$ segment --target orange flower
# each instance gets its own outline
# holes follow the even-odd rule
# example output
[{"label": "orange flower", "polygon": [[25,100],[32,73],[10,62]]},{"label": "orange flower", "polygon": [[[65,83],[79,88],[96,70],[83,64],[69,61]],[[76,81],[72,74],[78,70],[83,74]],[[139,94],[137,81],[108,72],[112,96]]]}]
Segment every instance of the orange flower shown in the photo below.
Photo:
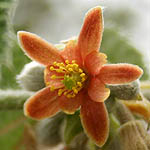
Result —
[{"label": "orange flower", "polygon": [[105,87],[105,84],[120,84],[130,82],[136,80],[142,74],[142,70],[138,66],[127,64],[120,64],[104,65],[106,62],[106,55],[102,53],[99,53],[99,50],[102,38],[103,28],[103,24],[102,7],[95,7],[89,11],[86,15],[83,26],[77,41],[75,40],[71,40],[66,43],[64,50],[60,51],[54,46],[32,33],[22,31],[18,32],[18,37],[21,47],[30,58],[46,66],[44,76],[46,87],[38,92],[33,96],[26,101],[24,108],[25,115],[39,120],[47,117],[51,117],[61,110],[69,114],[73,114],[76,110],[80,108],[80,115],[82,124],[87,134],[97,145],[102,146],[106,142],[108,135],[109,127],[108,114],[104,102],[108,97],[110,93],[109,89]]}]

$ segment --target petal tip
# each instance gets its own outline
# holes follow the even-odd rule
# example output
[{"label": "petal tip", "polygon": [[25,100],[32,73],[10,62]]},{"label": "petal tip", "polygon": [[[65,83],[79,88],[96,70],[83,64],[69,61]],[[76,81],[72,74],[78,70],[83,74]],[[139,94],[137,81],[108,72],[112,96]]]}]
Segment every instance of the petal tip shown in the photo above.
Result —
[{"label": "petal tip", "polygon": [[18,30],[17,35],[18,42],[22,50],[25,52],[24,45],[22,40],[24,39],[22,39],[23,37],[24,36],[28,36],[29,34],[33,34],[32,33],[25,31],[19,31]]},{"label": "petal tip", "polygon": [[100,6],[95,6],[97,7],[94,7],[88,10],[87,14],[86,12],[85,19],[87,16],[91,16],[96,17],[97,16],[98,17],[102,17],[102,15],[104,8]]},{"label": "petal tip", "polygon": [[87,14],[92,11],[93,11],[93,10],[98,12],[99,11],[100,12],[105,8],[101,6],[96,6],[90,9],[89,10],[87,13]]},{"label": "petal tip", "polygon": [[21,38],[23,33],[24,35],[24,31],[18,31],[17,33],[17,37],[19,45],[23,45],[21,43]]},{"label": "petal tip", "polygon": [[21,39],[23,35],[32,34],[30,32],[24,31],[18,31],[17,34],[17,38],[20,44]]},{"label": "petal tip", "polygon": [[136,65],[128,64],[126,65],[130,65],[132,70],[133,70],[135,76],[135,80],[141,77],[143,73],[143,69]]},{"label": "petal tip", "polygon": [[102,38],[104,24],[103,19],[103,15],[102,8],[101,6],[97,6],[91,9],[86,13],[84,21],[80,32],[78,40],[78,44],[77,44],[83,60],[84,60],[87,55],[94,50],[99,51],[100,46]]},{"label": "petal tip", "polygon": [[109,134],[109,122],[108,113],[105,106],[103,102],[101,103],[93,102],[92,100],[88,100],[88,102],[84,103],[81,107],[80,115],[81,121],[82,124],[85,132],[92,141],[97,145],[101,147],[105,144],[108,138]]}]

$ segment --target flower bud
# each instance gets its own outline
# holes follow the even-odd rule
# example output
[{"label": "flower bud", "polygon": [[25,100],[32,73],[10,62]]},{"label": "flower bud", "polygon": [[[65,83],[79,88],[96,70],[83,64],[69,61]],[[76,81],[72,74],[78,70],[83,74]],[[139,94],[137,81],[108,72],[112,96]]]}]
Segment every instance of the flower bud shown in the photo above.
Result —
[{"label": "flower bud", "polygon": [[126,108],[127,106],[129,110],[133,113],[139,115],[139,117],[143,117],[143,119],[147,120],[148,123],[150,120],[150,101],[149,101],[146,99],[144,97],[142,101],[133,101],[135,100],[131,101],[122,101],[126,106]]},{"label": "flower bud", "polygon": [[22,71],[17,77],[18,82],[21,86],[22,87],[27,90],[30,91],[37,91],[45,87],[44,78],[44,66],[41,65],[35,62],[31,62],[31,63],[25,65],[24,69]]},{"label": "flower bud", "polygon": [[126,122],[134,120],[134,117],[128,108],[120,101],[116,101],[116,115],[120,122],[122,124],[126,123]]},{"label": "flower bud", "polygon": [[138,80],[135,81],[127,84],[117,85],[108,85],[108,89],[109,87],[111,91],[111,95],[112,95],[119,99],[126,100],[142,100],[140,93],[140,89],[139,82]]},{"label": "flower bud", "polygon": [[141,121],[131,121],[126,123],[119,128],[117,133],[113,140],[110,144],[107,149],[110,150],[149,150],[150,148],[150,134],[148,134],[147,129],[147,124],[145,122]]}]

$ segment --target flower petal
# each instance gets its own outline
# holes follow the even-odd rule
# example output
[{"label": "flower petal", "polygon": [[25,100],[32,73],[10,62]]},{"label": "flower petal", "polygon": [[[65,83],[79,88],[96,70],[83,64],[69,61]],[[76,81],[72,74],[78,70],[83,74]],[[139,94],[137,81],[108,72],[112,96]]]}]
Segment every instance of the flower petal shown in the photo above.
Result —
[{"label": "flower petal", "polygon": [[60,62],[64,61],[63,60],[60,54],[59,53],[59,52],[55,47],[44,40],[36,35],[35,34],[23,31],[19,31],[18,34],[18,38],[20,45],[25,52],[27,56],[31,58],[31,59],[36,61],[42,64],[46,65],[51,64],[55,61]]},{"label": "flower petal", "polygon": [[76,63],[79,65],[81,65],[81,58],[80,54],[77,49],[77,41],[75,40],[71,40],[67,42],[69,43],[66,44],[66,46],[63,51],[60,52],[61,55],[65,60],[69,60],[70,63],[72,60],[76,60]]},{"label": "flower petal", "polygon": [[100,53],[96,51],[94,51],[92,52],[86,56],[85,61],[85,66],[88,71],[89,72],[93,75],[97,75],[99,72],[103,64],[106,64],[107,60],[106,61],[107,56],[103,53]]},{"label": "flower petal", "polygon": [[94,50],[99,51],[100,45],[102,39],[103,25],[102,8],[100,7],[96,7],[92,9],[87,13],[87,14],[85,18],[84,23],[81,30],[78,40],[78,45],[81,55],[84,61],[85,56],[90,53]]},{"label": "flower petal", "polygon": [[102,80],[104,83],[109,84],[121,84],[131,82],[137,79],[141,76],[143,72],[142,69],[135,65],[127,64],[113,64],[109,65],[106,65],[102,67],[98,76],[98,78]]},{"label": "flower petal", "polygon": [[144,99],[141,101],[122,101],[129,109],[131,112],[136,113],[141,115],[148,121],[150,121],[150,102],[148,100]]},{"label": "flower petal", "polygon": [[92,78],[89,85],[88,89],[88,93],[90,97],[93,101],[100,102],[102,102],[108,98],[110,94],[110,90],[107,88],[105,88],[105,84],[101,82],[98,78]]},{"label": "flower petal", "polygon": [[68,114],[74,114],[75,112],[80,106],[82,102],[83,96],[83,92],[81,91],[75,96],[77,97],[71,98],[67,98],[67,97],[63,95],[64,96],[61,96],[59,101],[60,103],[60,107],[62,110],[63,111]]},{"label": "flower petal", "polygon": [[36,93],[37,94],[33,96],[26,101],[24,105],[24,111],[25,115],[38,120],[43,119],[47,117],[50,117],[54,115],[60,110],[59,103],[57,95],[57,91],[51,92],[49,87],[47,87],[43,89]]},{"label": "flower petal", "polygon": [[52,74],[53,75],[60,76],[65,75],[61,73],[57,73],[56,71],[52,71],[50,70],[50,66],[47,66],[44,71],[44,79],[46,86],[53,87],[56,89],[64,87],[64,84],[60,81],[64,79],[58,78],[60,79],[51,79]]},{"label": "flower petal", "polygon": [[81,121],[85,131],[90,138],[99,146],[103,146],[105,143],[108,137],[109,130],[109,126],[108,115],[106,108],[103,102],[95,102],[90,99],[90,97],[86,96],[84,101],[81,107],[80,114],[81,112],[80,118],[81,116]]}]

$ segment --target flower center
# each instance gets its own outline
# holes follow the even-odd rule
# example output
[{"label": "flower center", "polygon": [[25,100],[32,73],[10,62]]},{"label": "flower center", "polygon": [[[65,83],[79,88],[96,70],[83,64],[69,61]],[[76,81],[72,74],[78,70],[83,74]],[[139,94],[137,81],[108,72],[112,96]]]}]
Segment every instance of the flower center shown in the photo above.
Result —
[{"label": "flower center", "polygon": [[[66,97],[71,98],[75,97],[78,93],[83,87],[84,83],[87,78],[87,76],[74,60],[70,63],[67,59],[65,62],[66,63],[60,63],[54,62],[52,67],[51,65],[50,70],[52,71],[56,71],[54,72],[62,74],[56,76],[55,74],[51,76],[51,79],[62,79],[61,81],[64,85],[64,87],[59,89],[58,92],[58,96],[61,96],[63,93]],[[51,87],[51,91],[55,90],[55,87]]]}]

